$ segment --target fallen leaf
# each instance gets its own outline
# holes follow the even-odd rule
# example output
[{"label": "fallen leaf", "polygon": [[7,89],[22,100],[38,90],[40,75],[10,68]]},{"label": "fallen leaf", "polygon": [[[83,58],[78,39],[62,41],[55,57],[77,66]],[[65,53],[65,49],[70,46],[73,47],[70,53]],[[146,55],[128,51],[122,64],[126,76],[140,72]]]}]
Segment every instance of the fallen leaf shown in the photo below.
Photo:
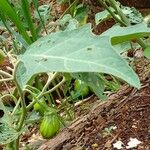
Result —
[{"label": "fallen leaf", "polygon": [[127,149],[134,148],[138,146],[138,145],[142,143],[142,142],[135,138],[130,138],[130,141],[128,142],[128,146],[126,146]]},{"label": "fallen leaf", "polygon": [[117,142],[113,144],[113,147],[119,150],[123,148],[122,144],[123,146],[123,142],[121,141],[117,141]]}]

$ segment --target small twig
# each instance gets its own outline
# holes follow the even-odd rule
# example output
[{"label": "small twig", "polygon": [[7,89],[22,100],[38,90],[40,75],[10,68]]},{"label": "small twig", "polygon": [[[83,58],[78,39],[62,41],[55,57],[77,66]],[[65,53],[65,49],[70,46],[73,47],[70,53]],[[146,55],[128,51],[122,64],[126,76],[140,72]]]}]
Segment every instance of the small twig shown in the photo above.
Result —
[{"label": "small twig", "polygon": [[54,91],[65,82],[65,77],[63,77],[62,81],[56,85],[56,86],[49,90],[41,94],[39,97],[43,96]]},{"label": "small twig", "polygon": [[118,132],[112,139],[107,141],[105,144],[104,149],[106,148],[110,148],[112,144],[118,137],[121,132],[122,131],[118,131]]},{"label": "small twig", "polygon": [[14,77],[10,74],[2,70],[0,70],[0,74],[7,77],[11,78]]},{"label": "small twig", "polygon": [[12,78],[7,78],[5,79],[0,79],[0,83],[3,82],[12,81],[14,79]]},{"label": "small twig", "polygon": [[20,97],[14,108],[12,114],[11,112],[12,117],[18,108],[20,104],[21,100],[21,99]]}]

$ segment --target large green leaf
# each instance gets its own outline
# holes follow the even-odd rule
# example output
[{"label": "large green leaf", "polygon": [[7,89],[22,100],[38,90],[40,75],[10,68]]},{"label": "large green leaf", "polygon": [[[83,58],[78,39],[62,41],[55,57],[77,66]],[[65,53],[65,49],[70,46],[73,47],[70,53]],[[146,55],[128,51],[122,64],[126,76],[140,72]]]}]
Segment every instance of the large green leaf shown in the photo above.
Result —
[{"label": "large green leaf", "polygon": [[146,24],[142,23],[132,26],[126,27],[121,27],[118,25],[116,25],[106,31],[101,34],[101,36],[109,36],[111,39],[111,41],[113,45],[128,41],[133,39],[137,39],[145,36],[150,36],[150,28],[148,28]]},{"label": "large green leaf", "polygon": [[0,124],[0,145],[5,145],[13,141],[18,138],[18,136],[21,134],[15,130],[10,126],[7,125],[9,124]]},{"label": "large green leaf", "polygon": [[12,117],[10,113],[6,108],[2,102],[1,96],[0,98],[0,110],[4,112],[4,114],[0,119],[0,145],[4,145],[9,143],[13,141],[18,138],[18,137],[21,133],[22,132],[17,132],[13,127],[12,121]]},{"label": "large green leaf", "polygon": [[16,78],[23,89],[31,77],[35,74],[42,72],[50,72],[54,71],[61,72],[99,72],[111,74],[116,76],[124,80],[130,84],[134,86],[139,88],[140,84],[139,80],[137,76],[134,72],[128,65],[126,61],[122,58],[120,56],[113,48],[110,43],[109,37],[105,36],[97,36],[91,33],[91,25],[86,25],[75,30],[53,33],[45,37],[41,38],[30,46],[23,55],[20,55],[19,58],[22,63],[19,64],[16,71]]}]

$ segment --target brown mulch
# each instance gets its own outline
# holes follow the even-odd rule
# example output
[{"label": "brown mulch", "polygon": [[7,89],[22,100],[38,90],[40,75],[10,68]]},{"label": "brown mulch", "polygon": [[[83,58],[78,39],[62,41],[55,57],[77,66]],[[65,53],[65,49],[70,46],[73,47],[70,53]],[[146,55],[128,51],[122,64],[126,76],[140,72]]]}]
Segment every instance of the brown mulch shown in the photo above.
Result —
[{"label": "brown mulch", "polygon": [[[91,110],[90,113],[77,119],[71,126],[65,129],[54,138],[45,142],[38,150],[96,150],[94,149],[101,150],[114,150],[113,145],[116,141],[121,140],[124,144],[122,150],[125,150],[130,138],[135,138],[142,142],[139,146],[134,149],[139,150],[150,150],[150,85],[148,85],[140,89],[139,91],[132,88],[127,88],[123,89],[124,92],[110,96],[109,101],[102,103],[96,102],[94,106]],[[117,128],[109,132],[105,129],[108,129],[113,125]]]},{"label": "brown mulch", "polygon": [[[14,83],[10,81],[9,82],[1,83],[0,84],[0,94],[3,92],[5,92],[12,88],[13,86],[14,88]],[[9,61],[7,57],[4,62],[1,64],[0,65],[0,70],[7,71],[5,72],[11,73],[9,69],[7,67],[13,68],[12,67],[12,65]],[[1,76],[0,78],[1,80]]]}]

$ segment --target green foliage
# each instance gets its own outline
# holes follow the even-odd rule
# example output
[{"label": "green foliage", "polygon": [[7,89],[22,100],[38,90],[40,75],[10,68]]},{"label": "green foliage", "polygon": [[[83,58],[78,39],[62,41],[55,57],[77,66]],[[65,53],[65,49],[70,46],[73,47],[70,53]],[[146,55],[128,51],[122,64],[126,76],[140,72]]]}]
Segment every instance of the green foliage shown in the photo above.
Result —
[{"label": "green foliage", "polygon": [[80,80],[75,80],[74,84],[74,88],[75,92],[79,93],[79,94],[82,98],[86,97],[89,93],[89,87],[86,85],[87,84]]},{"label": "green foliage", "polygon": [[[101,12],[100,12],[95,15],[95,21],[97,26],[99,23],[103,23],[102,22],[107,20],[111,18],[111,14],[106,10],[105,10]],[[111,11],[113,11],[115,10],[111,7],[110,6]]]},{"label": "green foliage", "polygon": [[147,47],[144,52],[145,58],[146,56],[149,60],[150,58],[150,47]]},{"label": "green foliage", "polygon": [[24,27],[20,19],[16,13],[13,7],[9,4],[7,0],[2,0],[0,6],[0,11],[1,9],[0,14],[1,19],[3,17],[1,16],[6,16],[10,18],[11,21],[15,24],[18,29],[18,30],[22,36],[23,36],[27,43],[28,42],[30,44],[31,44],[31,40]]},{"label": "green foliage", "polygon": [[150,27],[149,29],[145,23],[141,23],[133,26],[126,27],[122,27],[118,26],[119,25],[114,26],[103,33],[102,32],[102,36],[109,36],[111,39],[111,43],[114,45],[128,41],[132,40],[133,39],[141,38],[145,36],[149,36],[150,32]]},{"label": "green foliage", "polygon": [[137,24],[142,22],[143,21],[143,17],[141,13],[136,9],[133,7],[130,8],[130,7],[121,6],[121,9],[125,15],[129,20],[131,24]]},{"label": "green foliage", "polygon": [[[27,83],[33,75],[42,72],[51,72],[55,71],[60,72],[99,72],[111,74],[123,79],[132,85],[139,88],[140,84],[138,79],[136,75],[123,59],[115,52],[109,41],[109,37],[105,36],[95,36],[90,33],[90,27],[91,26],[87,25],[75,30],[53,33],[45,37],[40,39],[28,48],[24,54],[19,56],[18,58],[22,63],[19,64],[16,74],[18,82],[23,89]],[[127,38],[133,38],[129,35]],[[126,34],[123,34],[125,37],[126,38]],[[135,34],[134,38],[137,35]],[[134,31],[135,33],[138,31]],[[117,40],[118,43],[118,37]],[[106,60],[107,57],[107,62]]]},{"label": "green foliage", "polygon": [[47,112],[47,115],[46,113],[40,125],[40,132],[44,139],[45,138],[51,138],[55,136],[58,132],[60,129],[60,121],[56,113]]},{"label": "green foliage", "polygon": [[[50,18],[49,13],[51,9],[49,5],[41,5],[41,6],[39,6],[37,9],[39,9],[34,11],[34,16],[36,19],[41,20],[41,18],[42,18],[43,21],[44,21],[45,24],[47,21]],[[40,16],[39,16],[39,13],[40,13]],[[39,12],[38,12],[39,11]],[[41,17],[40,17],[41,16]]]},{"label": "green foliage", "polygon": [[[120,9],[121,9],[125,16],[127,17],[131,24],[137,24],[142,22],[143,20],[143,18],[140,12],[138,11],[133,7],[132,8],[123,6],[121,5]],[[111,14],[106,10],[105,10],[101,12],[100,12],[95,15],[95,19],[96,25],[103,22],[104,21],[108,20],[108,19],[112,18]],[[115,15],[118,15],[114,8],[110,7],[108,8],[113,12],[117,14]]]},{"label": "green foliage", "polygon": [[0,138],[1,136],[0,141],[0,145],[4,145],[8,144],[13,141],[17,139],[20,134],[13,128],[10,126],[7,125],[9,124],[3,124],[5,123],[1,124],[0,125]]},{"label": "green foliage", "polygon": [[36,29],[32,20],[31,15],[30,6],[28,1],[26,0],[21,0],[21,4],[24,15],[24,17],[28,25],[30,31],[32,35],[33,41],[36,41],[38,37],[36,31]]},{"label": "green foliage", "polygon": [[93,72],[89,73],[74,73],[72,76],[77,79],[78,79],[86,83],[86,84],[91,90],[92,91],[101,99],[104,100],[106,100],[107,97],[106,96],[104,93],[105,87],[104,88],[105,84],[104,86],[105,83],[101,77],[102,76],[98,73],[94,73]]}]

